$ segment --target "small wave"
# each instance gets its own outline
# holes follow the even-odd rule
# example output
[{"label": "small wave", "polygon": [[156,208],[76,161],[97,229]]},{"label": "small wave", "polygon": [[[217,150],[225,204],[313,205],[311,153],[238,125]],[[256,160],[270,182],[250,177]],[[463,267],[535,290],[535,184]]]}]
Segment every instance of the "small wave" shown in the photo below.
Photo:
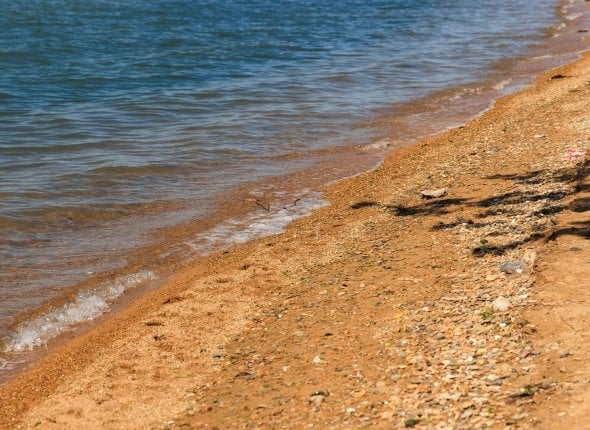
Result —
[{"label": "small wave", "polygon": [[295,196],[294,203],[287,206],[269,206],[267,210],[262,210],[252,214],[244,219],[230,219],[205,232],[198,235],[192,240],[184,243],[198,253],[206,253],[236,243],[243,243],[256,237],[263,237],[282,233],[287,225],[296,219],[309,215],[315,210],[327,205],[326,201],[321,198],[321,194],[316,192],[303,193],[299,196]]},{"label": "small wave", "polygon": [[161,164],[152,164],[133,166],[128,165],[108,166],[99,167],[89,170],[89,174],[94,175],[119,176],[123,177],[130,176],[162,175],[179,175],[184,172],[185,173],[190,172],[190,168],[187,166],[174,163],[169,165]]},{"label": "small wave", "polygon": [[493,86],[494,90],[498,91],[502,91],[503,90],[511,83],[511,79],[506,79],[499,82]]},{"label": "small wave", "polygon": [[548,60],[554,58],[554,55],[547,54],[545,55],[535,56],[530,58],[529,61],[537,61]]},{"label": "small wave", "polygon": [[120,277],[93,290],[78,293],[74,300],[21,324],[4,339],[4,352],[19,352],[32,349],[44,345],[50,340],[67,331],[79,324],[93,320],[108,311],[110,307],[109,303],[120,296],[128,289],[148,281],[155,279],[155,274],[150,271],[143,271],[129,275]]},{"label": "small wave", "polygon": [[559,24],[556,28],[557,30],[561,30],[567,27],[567,24],[563,22]]},{"label": "small wave", "polygon": [[370,144],[364,145],[361,149],[361,150],[366,151],[373,151],[384,150],[389,148],[395,145],[395,143],[391,140],[392,139],[384,138]]},{"label": "small wave", "polygon": [[24,361],[22,360],[18,360],[16,361],[12,360],[8,360],[1,358],[0,359],[0,373],[10,371],[15,369],[20,365],[24,363]]},{"label": "small wave", "polygon": [[566,14],[565,19],[569,21],[573,21],[581,17],[583,15],[579,13],[575,13],[577,14],[573,14],[567,15]]},{"label": "small wave", "polygon": [[452,95],[448,96],[448,100],[452,101],[456,101],[461,99],[466,96],[477,94],[481,92],[481,88],[477,87],[473,87],[475,88],[463,88],[458,91]]}]

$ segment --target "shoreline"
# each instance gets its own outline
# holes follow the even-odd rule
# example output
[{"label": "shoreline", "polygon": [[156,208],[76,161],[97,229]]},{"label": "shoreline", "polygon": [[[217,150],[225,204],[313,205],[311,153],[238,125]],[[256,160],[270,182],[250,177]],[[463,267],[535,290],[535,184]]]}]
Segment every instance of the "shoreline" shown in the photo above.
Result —
[{"label": "shoreline", "polygon": [[[0,389],[0,426],[20,428],[15,419],[24,419],[22,427],[58,428],[93,425],[123,428],[126,422],[160,428],[187,425],[203,428],[224,422],[226,427],[248,422],[286,427],[308,423],[335,427],[371,423],[377,426],[429,423],[468,423],[477,416],[481,423],[515,421],[517,426],[533,425],[532,418],[544,419],[536,404],[501,404],[501,398],[515,394],[535,369],[547,365],[533,347],[526,350],[527,339],[537,340],[528,324],[518,325],[521,313],[535,313],[535,303],[526,301],[537,293],[525,284],[536,279],[530,267],[523,276],[498,273],[497,266],[502,260],[521,259],[525,250],[533,247],[541,262],[552,252],[543,240],[552,234],[558,210],[552,203],[574,198],[585,189],[570,191],[573,180],[528,182],[534,172],[572,172],[571,178],[585,168],[562,158],[566,149],[589,150],[584,126],[586,83],[583,77],[590,69],[590,57],[585,53],[582,59],[539,77],[530,88],[498,100],[493,108],[466,124],[393,152],[379,168],[330,186],[326,194],[332,204],[292,223],[284,233],[232,247],[228,252],[204,258],[201,263],[177,272],[160,288],[150,292],[86,333],[63,344]],[[412,411],[406,402],[419,401],[428,381],[447,383],[444,373],[424,372],[437,365],[423,361],[425,352],[432,346],[423,333],[453,339],[453,329],[485,340],[502,350],[496,335],[522,346],[513,356],[489,356],[485,342],[466,352],[467,357],[448,356],[440,366],[452,374],[456,367],[477,373],[470,363],[479,361],[487,401],[459,390],[446,390],[445,406],[461,401],[458,418],[439,407],[438,414]],[[542,224],[520,225],[528,239],[521,238],[518,231],[486,231],[502,220],[479,226],[482,213],[497,205],[530,205],[521,210],[546,212]],[[441,201],[421,202],[418,193],[425,188],[449,187],[449,195]],[[543,405],[549,395],[560,400],[550,384],[523,395]],[[501,291],[513,304],[512,310],[493,313],[488,310]],[[447,315],[454,323],[448,333],[436,325]],[[461,295],[482,300],[448,307]],[[512,359],[530,371],[503,369]],[[535,186],[550,197],[533,200]],[[395,369],[380,368],[386,358],[395,364]],[[497,413],[499,404],[511,411],[511,416]],[[512,239],[500,255],[501,239]],[[130,401],[138,410],[123,415]],[[277,392],[288,407],[277,405]],[[565,368],[564,381],[575,370]],[[475,315],[477,322],[460,319]],[[510,200],[513,192],[520,193],[517,200]],[[168,391],[155,397],[163,386]]]},{"label": "shoreline", "polygon": [[[312,180],[314,190],[341,179],[354,166],[356,172],[353,176],[361,174],[383,157],[383,152],[414,144],[422,139],[468,121],[488,110],[497,97],[496,92],[504,92],[504,87],[528,85],[527,73],[538,73],[547,66],[525,64],[531,55],[516,58],[521,69],[520,73],[495,70],[490,75],[512,75],[510,79],[499,81],[482,76],[477,82],[440,91],[427,97],[386,109],[368,124],[364,124],[359,127],[384,130],[382,138],[376,142],[350,147],[319,150],[313,153],[322,157],[322,166],[331,166],[336,158],[340,170],[336,173]],[[153,238],[167,236],[158,245],[142,247],[135,251],[126,253],[124,257],[132,262],[123,269],[114,269],[79,283],[45,303],[33,311],[20,313],[10,326],[3,329],[6,333],[20,327],[20,323],[29,323],[36,317],[46,318],[47,314],[72,304],[78,293],[95,288],[101,289],[107,284],[125,276],[132,276],[147,270],[166,277],[179,268],[198,262],[202,255],[211,253],[205,240],[203,245],[196,243],[201,236],[223,227],[223,223],[215,225],[214,219],[232,220],[236,214],[246,220],[252,215],[252,220],[256,218],[247,206],[255,207],[252,191],[258,187],[250,184],[232,191],[232,198],[218,204],[213,215],[205,219],[181,223],[172,228],[166,228],[153,234]],[[311,183],[309,177],[321,170],[318,165],[292,174],[290,178],[299,177],[299,181]],[[262,187],[279,185],[277,189],[283,193],[286,189],[287,178],[281,177],[257,182]],[[453,113],[433,126],[431,121],[443,112],[445,100],[455,106]],[[563,62],[556,45],[548,59],[535,61]],[[130,303],[130,297],[124,297],[118,301],[107,301],[107,308],[120,308],[120,303]],[[71,336],[66,334],[54,341],[52,335],[48,343],[50,348]],[[218,252],[229,245],[221,238],[221,245],[213,246],[213,252]],[[400,125],[397,115],[403,117],[403,131],[396,130]],[[408,126],[411,122],[423,124],[428,122],[428,129],[416,124]],[[235,210],[235,203],[243,200],[242,208]],[[194,255],[187,259],[183,257],[187,250]],[[176,269],[158,270],[171,265]],[[431,109],[424,117],[426,105]],[[363,160],[360,168],[354,163]],[[103,310],[92,307],[92,311],[99,312]],[[44,345],[47,339],[38,339]],[[576,56],[575,52],[570,52],[568,56]],[[130,295],[135,298],[138,293],[134,292]],[[464,107],[456,108],[462,102]],[[39,354],[33,351],[32,356]],[[574,35],[570,28],[570,36]],[[395,138],[391,137],[395,130]],[[309,171],[307,179],[303,179]],[[546,40],[543,45],[550,43]]]}]

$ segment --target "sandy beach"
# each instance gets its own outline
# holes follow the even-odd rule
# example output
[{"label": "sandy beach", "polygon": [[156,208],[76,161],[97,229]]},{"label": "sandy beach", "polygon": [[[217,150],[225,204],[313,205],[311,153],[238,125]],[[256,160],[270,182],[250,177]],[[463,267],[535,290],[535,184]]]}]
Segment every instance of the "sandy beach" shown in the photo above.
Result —
[{"label": "sandy beach", "polygon": [[[79,429],[154,429],[451,428],[590,428],[590,349],[586,327],[590,318],[590,224],[590,164],[590,56],[540,77],[530,89],[498,100],[493,108],[469,123],[392,153],[379,168],[326,188],[329,205],[291,224],[285,233],[255,241],[203,259],[165,280],[160,288],[150,292],[84,334],[61,344],[0,389],[0,428]],[[424,198],[421,191],[440,191],[438,197]]]}]

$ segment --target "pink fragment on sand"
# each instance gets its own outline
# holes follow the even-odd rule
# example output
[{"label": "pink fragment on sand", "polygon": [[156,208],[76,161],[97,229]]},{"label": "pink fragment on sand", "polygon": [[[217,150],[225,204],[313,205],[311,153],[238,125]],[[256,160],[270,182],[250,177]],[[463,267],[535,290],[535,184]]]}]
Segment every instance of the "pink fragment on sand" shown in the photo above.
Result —
[{"label": "pink fragment on sand", "polygon": [[564,153],[564,158],[571,160],[572,160],[587,156],[585,151],[581,151],[574,149],[569,149]]}]

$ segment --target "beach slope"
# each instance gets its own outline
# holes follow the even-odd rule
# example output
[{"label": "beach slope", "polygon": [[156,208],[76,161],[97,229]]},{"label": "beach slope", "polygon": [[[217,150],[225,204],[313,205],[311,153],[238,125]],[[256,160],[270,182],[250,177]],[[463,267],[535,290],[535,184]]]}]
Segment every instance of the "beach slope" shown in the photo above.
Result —
[{"label": "beach slope", "polygon": [[[104,428],[115,429],[174,428],[505,428],[590,428],[588,319],[590,302],[590,223],[590,163],[590,57],[540,77],[531,88],[498,101],[490,111],[463,126],[424,140],[414,146],[393,152],[378,169],[331,186],[325,191],[330,205],[292,224],[284,234],[261,239],[198,262],[92,330],[54,350],[0,390],[0,428]],[[423,198],[421,191],[442,190],[439,197]]]}]

